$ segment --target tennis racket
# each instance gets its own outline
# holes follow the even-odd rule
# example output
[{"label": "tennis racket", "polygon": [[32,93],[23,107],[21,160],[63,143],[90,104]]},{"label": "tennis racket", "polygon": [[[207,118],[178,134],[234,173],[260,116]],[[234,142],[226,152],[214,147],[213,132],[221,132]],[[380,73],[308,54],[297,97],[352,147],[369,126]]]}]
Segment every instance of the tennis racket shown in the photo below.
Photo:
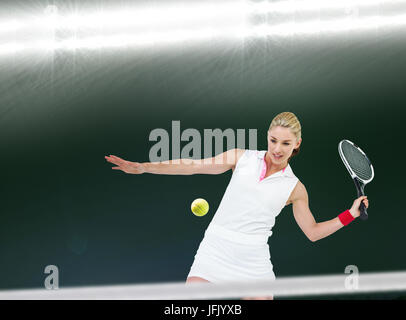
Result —
[{"label": "tennis racket", "polygon": [[[365,195],[364,192],[364,188],[367,183],[371,182],[374,176],[374,170],[372,165],[370,161],[366,155],[357,145],[352,142],[348,140],[342,140],[338,146],[338,150],[341,158],[344,164],[351,176],[355,184],[357,191],[358,197]],[[368,216],[366,208],[363,202],[361,202],[360,207],[360,218],[364,220],[368,219]]]}]

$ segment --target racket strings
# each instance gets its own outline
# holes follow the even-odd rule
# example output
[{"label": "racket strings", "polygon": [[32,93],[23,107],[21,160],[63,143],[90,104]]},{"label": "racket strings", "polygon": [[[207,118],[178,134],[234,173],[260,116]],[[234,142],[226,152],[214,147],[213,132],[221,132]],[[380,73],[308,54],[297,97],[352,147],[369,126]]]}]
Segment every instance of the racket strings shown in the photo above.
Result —
[{"label": "racket strings", "polygon": [[344,141],[341,146],[343,155],[351,169],[358,178],[365,181],[371,179],[373,174],[370,163],[366,156],[357,148],[350,143],[346,141]]}]

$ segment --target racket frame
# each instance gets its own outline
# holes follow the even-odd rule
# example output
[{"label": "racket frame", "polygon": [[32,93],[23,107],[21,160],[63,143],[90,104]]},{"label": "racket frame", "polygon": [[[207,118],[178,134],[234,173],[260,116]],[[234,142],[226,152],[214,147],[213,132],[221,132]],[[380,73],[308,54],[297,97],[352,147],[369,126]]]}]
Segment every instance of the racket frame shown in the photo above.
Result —
[{"label": "racket frame", "polygon": [[[346,168],[353,180],[356,187],[358,197],[365,195],[364,192],[364,188],[366,184],[373,180],[374,176],[374,170],[371,162],[363,150],[351,141],[345,139],[341,141],[340,142],[338,146],[338,151],[341,158]],[[370,179],[366,180],[360,178],[354,173],[343,154],[342,149],[342,144],[345,142],[349,143],[352,145],[365,156],[370,166],[372,173],[372,175]],[[360,217],[363,221],[364,220],[368,219],[368,215],[364,204],[361,201],[360,209],[361,213]]]}]

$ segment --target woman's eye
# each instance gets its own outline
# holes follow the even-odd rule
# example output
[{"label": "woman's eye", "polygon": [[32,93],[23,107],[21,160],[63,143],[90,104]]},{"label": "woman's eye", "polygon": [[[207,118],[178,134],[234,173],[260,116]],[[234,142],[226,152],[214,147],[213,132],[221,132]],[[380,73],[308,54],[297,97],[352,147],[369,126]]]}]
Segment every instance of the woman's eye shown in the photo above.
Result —
[{"label": "woman's eye", "polygon": [[[276,143],[276,140],[273,139],[269,140],[273,143]],[[282,143],[287,146],[291,144],[289,143],[288,143],[284,142],[286,143]]]}]

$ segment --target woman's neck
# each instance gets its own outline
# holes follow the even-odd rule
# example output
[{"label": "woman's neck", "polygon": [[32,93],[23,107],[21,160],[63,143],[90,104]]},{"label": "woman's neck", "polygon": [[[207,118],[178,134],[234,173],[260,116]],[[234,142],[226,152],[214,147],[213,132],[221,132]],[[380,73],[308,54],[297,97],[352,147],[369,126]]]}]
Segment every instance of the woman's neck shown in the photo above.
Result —
[{"label": "woman's neck", "polygon": [[287,161],[282,164],[274,164],[272,161],[268,151],[267,151],[265,155],[265,160],[267,167],[267,171],[270,172],[277,172],[281,170],[282,170],[287,167],[288,163]]}]

